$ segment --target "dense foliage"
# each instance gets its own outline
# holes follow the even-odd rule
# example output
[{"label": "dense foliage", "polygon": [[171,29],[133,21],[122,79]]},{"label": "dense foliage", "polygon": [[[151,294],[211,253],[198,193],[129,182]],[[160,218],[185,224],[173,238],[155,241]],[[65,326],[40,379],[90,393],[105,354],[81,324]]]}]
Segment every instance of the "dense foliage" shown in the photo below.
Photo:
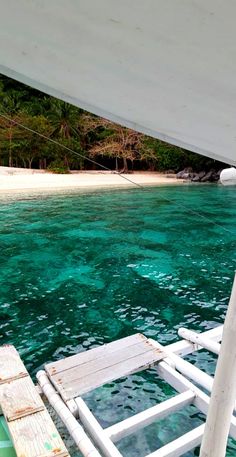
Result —
[{"label": "dense foliage", "polygon": [[[6,118],[0,116],[0,165],[43,169],[48,168],[56,172],[65,172],[71,169],[98,169],[100,164],[108,168],[124,171],[136,169],[141,170],[169,170],[178,171],[187,166],[191,166],[197,171],[203,168],[221,167],[214,161],[134,131],[88,113],[67,103],[56,99],[8,78],[0,75],[0,114],[6,115]],[[39,135],[33,133],[38,131]]]}]

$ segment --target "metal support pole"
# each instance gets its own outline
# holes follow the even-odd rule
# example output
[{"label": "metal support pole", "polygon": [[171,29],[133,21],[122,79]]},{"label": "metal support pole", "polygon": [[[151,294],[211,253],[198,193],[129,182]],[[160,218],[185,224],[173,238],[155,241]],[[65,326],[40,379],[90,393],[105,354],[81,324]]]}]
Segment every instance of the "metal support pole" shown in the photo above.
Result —
[{"label": "metal support pole", "polygon": [[201,446],[200,457],[224,457],[226,452],[227,442],[232,414],[234,408],[236,393],[236,274],[235,276],[233,287],[224,325],[222,341],[212,391],[206,423],[205,430]]}]

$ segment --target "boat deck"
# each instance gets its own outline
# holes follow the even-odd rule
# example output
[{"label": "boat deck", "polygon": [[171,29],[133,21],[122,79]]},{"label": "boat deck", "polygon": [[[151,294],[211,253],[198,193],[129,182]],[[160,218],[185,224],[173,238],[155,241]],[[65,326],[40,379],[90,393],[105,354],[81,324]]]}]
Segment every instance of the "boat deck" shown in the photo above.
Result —
[{"label": "boat deck", "polygon": [[69,454],[48,412],[16,349],[12,346],[9,345],[0,347],[0,403],[2,412],[5,418],[6,422],[16,453],[17,457],[69,457]]},{"label": "boat deck", "polygon": [[[37,378],[43,393],[63,422],[84,457],[123,457],[116,445],[117,442],[158,420],[165,418],[193,404],[202,414],[207,415],[210,398],[213,382],[213,378],[184,359],[185,355],[203,349],[219,354],[223,325],[200,334],[186,329],[178,330],[182,340],[164,347],[157,342],[140,334],[136,334],[46,365],[44,371],[38,372]],[[2,346],[0,350],[0,404],[18,457],[69,457],[68,452],[53,423],[35,386],[17,352],[13,346]],[[102,428],[93,413],[88,407],[81,395],[107,383],[152,366],[157,375],[177,392],[170,398],[107,428]],[[153,452],[145,457],[178,457],[200,445],[203,437],[205,424],[203,420],[202,424]],[[236,439],[236,416],[231,417],[230,436]]]}]

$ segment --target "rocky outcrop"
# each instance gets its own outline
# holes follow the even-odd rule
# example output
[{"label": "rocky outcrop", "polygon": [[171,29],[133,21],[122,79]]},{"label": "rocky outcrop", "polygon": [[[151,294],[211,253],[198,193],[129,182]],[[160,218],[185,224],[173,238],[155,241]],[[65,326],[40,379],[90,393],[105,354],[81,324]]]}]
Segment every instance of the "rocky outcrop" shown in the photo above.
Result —
[{"label": "rocky outcrop", "polygon": [[212,169],[209,171],[205,171],[203,170],[199,172],[194,172],[192,168],[191,167],[187,167],[181,171],[176,174],[177,179],[181,179],[188,180],[194,182],[203,182],[201,183],[208,182],[216,182],[218,181],[220,176],[221,170],[218,170]]},{"label": "rocky outcrop", "polygon": [[190,167],[188,167],[182,170],[183,171],[178,172],[176,176],[178,180],[179,179],[190,179],[194,176],[193,169]]}]

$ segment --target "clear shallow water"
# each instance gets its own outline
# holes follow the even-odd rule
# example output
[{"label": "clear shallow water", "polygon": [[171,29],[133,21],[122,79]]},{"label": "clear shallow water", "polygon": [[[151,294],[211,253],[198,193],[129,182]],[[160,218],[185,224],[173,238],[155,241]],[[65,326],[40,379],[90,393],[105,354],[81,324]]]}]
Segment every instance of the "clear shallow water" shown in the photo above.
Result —
[{"label": "clear shallow water", "polygon": [[[152,188],[144,191],[137,189],[32,197],[21,196],[16,200],[1,197],[0,216],[0,261],[1,267],[0,344],[11,343],[17,346],[32,376],[47,361],[57,359],[138,332],[157,339],[164,344],[174,342],[177,338],[177,331],[180,325],[203,331],[223,321],[236,265],[235,239],[236,235],[236,189],[213,186],[179,186]],[[105,427],[111,424],[171,396],[173,391],[156,380],[154,371],[150,371],[113,383],[85,397]],[[149,426],[143,431],[121,441],[119,447],[129,457],[146,454],[202,421],[202,417],[191,407],[186,413],[181,412],[157,425]],[[194,359],[199,366],[211,374],[216,361],[205,352],[201,352]],[[227,455],[235,455],[236,447],[232,441]],[[194,212],[201,212],[204,218]]]}]

